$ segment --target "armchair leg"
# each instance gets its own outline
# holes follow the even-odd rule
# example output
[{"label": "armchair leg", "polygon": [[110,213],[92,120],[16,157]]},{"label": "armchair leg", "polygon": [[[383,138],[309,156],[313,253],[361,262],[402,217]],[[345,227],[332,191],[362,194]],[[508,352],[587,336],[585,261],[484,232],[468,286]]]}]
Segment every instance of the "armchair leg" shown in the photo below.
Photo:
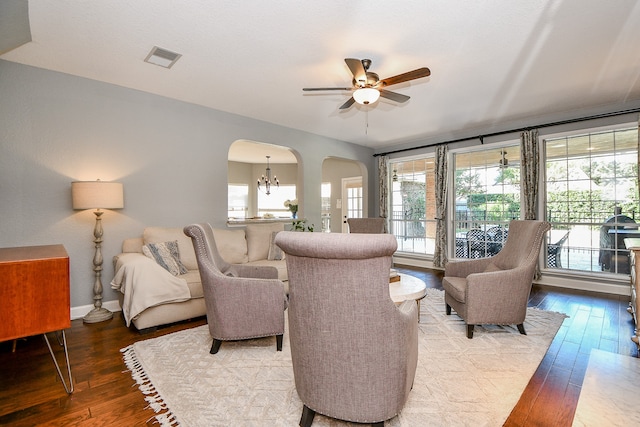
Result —
[{"label": "armchair leg", "polygon": [[468,339],[472,339],[473,338],[474,326],[475,325],[467,325],[467,337]]},{"label": "armchair leg", "polygon": [[315,411],[310,409],[305,405],[304,404],[303,409],[302,416],[300,420],[299,426],[302,427],[310,427],[312,424],[315,415]]},{"label": "armchair leg", "polygon": [[222,341],[220,340],[214,339],[213,342],[212,346],[210,350],[210,354],[216,354],[218,351],[221,345]]},{"label": "armchair leg", "polygon": [[518,324],[517,327],[519,332],[523,335],[527,335],[525,330],[523,324]]},{"label": "armchair leg", "polygon": [[283,336],[282,334],[280,335],[276,335],[277,351],[282,351],[283,340]]},{"label": "armchair leg", "polygon": [[447,304],[446,305],[446,315],[450,315],[451,313],[451,306]]}]

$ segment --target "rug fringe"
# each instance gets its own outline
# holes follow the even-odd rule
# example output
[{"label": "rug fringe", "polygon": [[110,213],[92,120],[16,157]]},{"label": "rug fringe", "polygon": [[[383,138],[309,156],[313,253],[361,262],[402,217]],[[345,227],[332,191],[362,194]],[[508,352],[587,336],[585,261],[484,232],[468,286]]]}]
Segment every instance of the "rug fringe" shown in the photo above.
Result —
[{"label": "rug fringe", "polygon": [[[537,307],[527,307],[527,309],[534,310],[540,313],[541,314],[551,313],[561,315],[565,318],[570,318],[570,316],[565,313],[559,312],[557,311],[547,310]],[[547,317],[549,317],[548,314]]]},{"label": "rug fringe", "polygon": [[162,427],[176,427],[180,425],[174,414],[168,408],[161,395],[153,385],[137,357],[134,349],[133,344],[120,350],[123,355],[123,360],[139,389],[145,396],[145,401],[149,404],[145,409],[151,408],[157,415],[146,421],[156,418],[153,423],[157,423]]}]

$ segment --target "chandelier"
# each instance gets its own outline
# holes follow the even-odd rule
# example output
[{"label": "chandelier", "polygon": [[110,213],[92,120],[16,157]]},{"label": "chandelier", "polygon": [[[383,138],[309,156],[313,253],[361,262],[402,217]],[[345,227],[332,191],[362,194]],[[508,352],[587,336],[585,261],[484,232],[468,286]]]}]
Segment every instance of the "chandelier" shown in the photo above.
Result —
[{"label": "chandelier", "polygon": [[265,172],[260,179],[257,180],[257,186],[260,191],[262,189],[260,185],[263,185],[265,189],[266,196],[271,194],[271,185],[273,184],[277,187],[279,187],[279,182],[276,176],[271,177],[271,170],[269,162],[270,156],[266,156],[267,160],[267,167]]}]

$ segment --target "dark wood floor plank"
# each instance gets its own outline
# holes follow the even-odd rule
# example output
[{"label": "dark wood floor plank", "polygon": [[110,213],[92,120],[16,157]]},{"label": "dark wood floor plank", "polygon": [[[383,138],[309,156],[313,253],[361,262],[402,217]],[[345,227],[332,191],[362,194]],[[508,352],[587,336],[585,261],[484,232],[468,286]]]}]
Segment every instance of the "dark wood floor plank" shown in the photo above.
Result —
[{"label": "dark wood floor plank", "polygon": [[566,426],[571,425],[572,420],[560,420],[561,415],[564,411],[563,405],[564,399],[569,383],[571,371],[566,369],[554,368],[549,373],[538,397],[532,407],[528,415],[525,426]]}]

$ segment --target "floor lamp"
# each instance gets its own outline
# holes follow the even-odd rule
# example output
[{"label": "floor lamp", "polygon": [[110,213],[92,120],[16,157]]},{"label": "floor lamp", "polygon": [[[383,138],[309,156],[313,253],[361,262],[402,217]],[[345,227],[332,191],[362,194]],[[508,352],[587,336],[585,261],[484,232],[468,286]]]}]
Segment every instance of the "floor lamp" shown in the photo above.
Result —
[{"label": "floor lamp", "polygon": [[113,317],[113,313],[107,309],[102,307],[102,296],[103,288],[101,280],[101,276],[103,260],[101,248],[103,232],[101,221],[101,217],[103,213],[102,209],[122,209],[124,205],[123,196],[123,183],[111,182],[98,181],[89,181],[71,182],[73,210],[97,209],[94,212],[96,217],[96,221],[94,229],[94,233],[95,252],[93,260],[93,269],[95,273],[95,280],[93,288],[94,298],[94,308],[82,319],[86,323],[95,323],[111,319]]}]

